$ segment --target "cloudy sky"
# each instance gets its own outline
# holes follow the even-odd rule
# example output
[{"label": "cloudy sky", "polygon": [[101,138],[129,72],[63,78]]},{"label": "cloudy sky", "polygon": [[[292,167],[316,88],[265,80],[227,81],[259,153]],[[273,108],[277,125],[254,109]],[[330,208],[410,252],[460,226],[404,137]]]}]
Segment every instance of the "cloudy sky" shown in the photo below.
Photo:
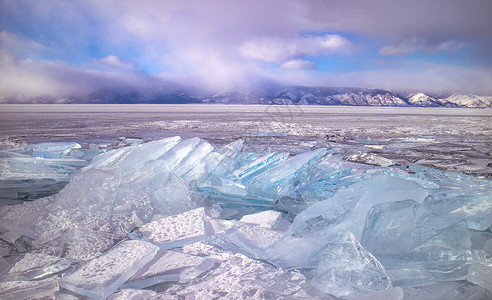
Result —
[{"label": "cloudy sky", "polygon": [[0,97],[34,97],[51,96],[60,97],[91,92],[101,88],[115,86],[133,86],[145,89],[177,82],[214,91],[253,87],[263,82],[317,86],[374,87],[393,89],[415,89],[430,92],[444,91],[492,95],[492,0],[359,0],[251,0],[247,1],[225,0],[170,1],[156,0],[56,0],[0,0]]}]

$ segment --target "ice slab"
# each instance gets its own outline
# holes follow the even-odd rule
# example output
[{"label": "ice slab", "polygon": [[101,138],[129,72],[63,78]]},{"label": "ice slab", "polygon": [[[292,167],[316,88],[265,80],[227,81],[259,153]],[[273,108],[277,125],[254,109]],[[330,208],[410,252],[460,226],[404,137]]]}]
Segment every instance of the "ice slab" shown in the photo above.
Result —
[{"label": "ice slab", "polygon": [[361,154],[356,154],[348,156],[347,160],[373,165],[385,167],[396,165],[396,164],[393,160],[377,155],[373,153],[359,153]]},{"label": "ice slab", "polygon": [[478,250],[483,250],[488,257],[492,257],[492,232],[486,231],[482,231],[470,230],[471,248],[471,249]]},{"label": "ice slab", "polygon": [[56,280],[48,279],[37,281],[8,281],[0,282],[0,298],[6,300],[36,299],[56,299],[55,296],[58,290],[58,286]]},{"label": "ice slab", "polygon": [[220,204],[223,208],[237,209],[239,218],[244,214],[256,212],[271,208],[274,204],[275,200],[258,196],[248,190],[247,186],[228,178],[215,175],[209,175],[206,180],[195,182],[193,186],[199,192],[202,197],[210,200],[214,203]]},{"label": "ice slab", "polygon": [[346,230],[351,231],[357,239],[361,238],[366,216],[372,206],[380,203],[412,199],[418,202],[423,202],[428,193],[426,189],[414,181],[400,178],[396,176],[387,175],[383,174],[365,179],[337,192],[333,197],[323,201],[317,202],[296,216],[290,230],[298,234],[301,234],[319,231],[334,234]]},{"label": "ice slab", "polygon": [[199,144],[198,144],[180,164],[176,169],[175,172],[178,176],[182,176],[194,168],[199,165],[201,160],[214,150],[214,148],[211,144],[206,141],[201,140]]},{"label": "ice slab", "polygon": [[146,163],[157,159],[167,152],[180,142],[181,138],[178,136],[146,143],[134,146],[109,151],[99,155],[94,158],[88,168],[109,168],[120,167],[124,175],[132,174],[136,170],[141,168]]},{"label": "ice slab", "polygon": [[401,287],[395,287],[393,288],[389,288],[389,289],[373,293],[368,294],[354,298],[352,299],[357,300],[403,300],[404,298],[404,293]]},{"label": "ice slab", "polygon": [[80,144],[73,142],[46,142],[48,143],[43,143],[31,145],[25,147],[24,151],[32,151],[32,157],[53,158],[58,158],[66,156],[70,153],[71,150],[82,148]]},{"label": "ice slab", "polygon": [[194,149],[200,142],[200,138],[196,137],[181,142],[168,151],[159,158],[159,160],[163,160],[167,164],[170,169],[175,169]]},{"label": "ice slab", "polygon": [[486,289],[490,292],[492,292],[492,260],[488,260],[487,262],[480,264],[473,264],[469,267],[468,272],[466,279],[470,282],[482,287]]},{"label": "ice slab", "polygon": [[110,300],[166,300],[175,300],[180,299],[176,296],[172,295],[167,295],[159,294],[156,292],[150,290],[128,289],[123,289],[113,294],[107,299]]},{"label": "ice slab", "polygon": [[384,269],[377,259],[364,249],[350,232],[345,232],[340,234],[338,238],[329,244],[324,252],[313,279],[313,285],[322,291],[334,295],[338,297],[349,298],[387,289],[391,287],[391,282]]},{"label": "ice slab", "polygon": [[355,175],[352,167],[344,167],[346,163],[341,161],[341,156],[329,155],[311,167],[307,175],[303,176],[296,187],[293,191],[293,194],[313,202],[322,201],[333,196],[335,192],[354,183],[357,178],[350,175]]},{"label": "ice slab", "polygon": [[196,203],[192,200],[191,191],[187,184],[168,167],[167,163],[161,160],[149,161],[140,169],[136,171],[133,175],[123,179],[117,195],[118,199],[116,209],[121,213],[126,212],[127,217],[133,212],[145,223],[150,221],[152,214],[158,214],[171,215],[178,214],[196,207]]},{"label": "ice slab", "polygon": [[170,249],[176,247],[180,247],[187,243],[192,243],[198,241],[205,240],[209,235],[213,233],[207,224],[207,220],[210,219],[210,212],[203,207],[191,210],[178,215],[165,217],[155,221],[143,225],[130,235],[135,238],[140,238],[155,244],[164,249]]},{"label": "ice slab", "polygon": [[85,263],[81,265],[72,273],[63,277],[60,281],[60,287],[74,292],[80,295],[93,298],[102,299],[106,298],[114,292],[126,281],[153,258],[157,252],[159,248],[156,246],[146,242],[132,240],[134,241],[126,241],[120,244],[101,256]]},{"label": "ice slab", "polygon": [[469,191],[465,194],[459,196],[436,200],[437,199],[428,199],[427,204],[438,214],[446,218],[452,222],[465,221],[471,229],[480,230],[487,230],[492,224],[492,195],[490,192],[491,188],[486,191],[484,190]]},{"label": "ice slab", "polygon": [[[58,194],[52,197],[52,201],[27,218],[34,218],[31,222],[31,237],[36,238],[34,242],[36,249],[45,249],[50,253],[60,253],[69,249],[65,254],[69,257],[85,260],[94,256],[112,246],[115,240],[119,240],[126,236],[128,232],[151,220],[154,214],[165,215],[171,215],[180,213],[197,207],[191,196],[190,189],[182,180],[171,171],[163,161],[155,160],[148,162],[131,175],[123,176],[119,168],[106,168],[102,169],[92,168],[87,169],[74,175],[72,181]],[[11,219],[22,215],[24,219],[29,212],[20,212],[5,219]],[[18,227],[19,219],[13,223]],[[24,235],[28,233],[18,232]]]},{"label": "ice slab", "polygon": [[223,158],[217,166],[212,171],[213,174],[220,175],[224,175],[230,172],[235,169],[239,155],[242,149],[244,141],[240,139],[233,142],[217,150],[217,153],[223,155]]},{"label": "ice slab", "polygon": [[473,285],[464,281],[458,282],[440,282],[433,284],[429,284],[413,287],[405,287],[403,288],[405,300],[419,300],[423,299],[442,300],[454,299],[455,300],[481,300],[490,299],[491,294],[487,293],[487,291],[481,287]]},{"label": "ice slab", "polygon": [[[16,254],[17,252],[15,248],[12,244],[7,242],[3,240],[0,240],[0,257],[7,257]],[[0,262],[0,274],[2,273],[1,264]],[[0,260],[1,262],[1,258]]]},{"label": "ice slab", "polygon": [[426,205],[409,200],[379,204],[373,207],[367,217],[361,242],[364,247],[378,258],[386,268],[389,276],[394,283],[400,285],[412,285],[429,283],[435,280],[448,280],[459,279],[465,275],[469,264],[476,260],[480,261],[483,254],[481,250],[472,250],[470,231],[464,221],[452,224],[445,219],[437,215]]},{"label": "ice slab", "polygon": [[273,188],[278,188],[278,186],[288,180],[293,178],[301,172],[305,167],[314,162],[320,159],[326,152],[326,148],[322,148],[317,150],[304,153],[293,156],[272,168],[269,169],[256,177],[253,184],[254,185],[259,188],[265,190]]},{"label": "ice slab", "polygon": [[133,276],[122,288],[144,288],[158,284],[168,282],[173,282],[188,283],[202,276],[213,268],[217,262],[216,260],[192,255],[175,251],[171,251],[161,250],[150,262]]},{"label": "ice slab", "polygon": [[87,161],[71,157],[61,158],[18,157],[14,158],[0,158],[0,200],[8,199],[15,200],[32,200],[51,195],[59,191],[67,184],[71,174],[83,167],[87,165]]},{"label": "ice slab", "polygon": [[[376,205],[368,212],[361,240],[361,244],[369,251],[374,254],[395,253],[410,251],[428,242],[442,231],[453,225],[445,219],[435,214],[430,208],[423,204],[412,200],[403,200],[405,201],[389,202]],[[447,241],[442,241],[441,245],[446,248],[457,249],[469,249],[471,245],[469,230],[466,226],[456,228],[458,231],[448,237]]]},{"label": "ice slab", "polygon": [[181,176],[185,182],[190,182],[202,179],[207,180],[207,176],[217,175],[220,176],[224,176],[234,170],[236,162],[242,148],[243,142],[242,140],[237,140],[215,151],[209,152],[201,161],[188,171]]},{"label": "ice slab", "polygon": [[261,258],[266,249],[279,241],[283,237],[285,233],[276,231],[256,225],[244,224],[243,225],[234,227],[222,233],[218,233],[210,237],[210,241],[224,249],[230,250],[230,251],[242,253],[252,258],[258,259]]},{"label": "ice slab", "polygon": [[210,299],[218,297],[226,299],[279,299],[291,297],[293,299],[307,299],[314,298],[302,288],[306,282],[306,278],[301,274],[297,272],[292,272],[279,269],[266,263],[251,259],[241,254],[235,254],[228,252],[216,252],[209,247],[202,244],[202,246],[198,245],[193,245],[192,249],[188,247],[188,251],[192,251],[196,255],[202,255],[211,256],[220,260],[220,265],[195,284],[188,285],[176,292],[178,296],[186,298],[205,299]]},{"label": "ice slab", "polygon": [[321,255],[331,240],[324,235],[308,234],[301,237],[291,235],[287,235],[283,237],[263,251],[261,258],[262,259],[276,266],[286,269],[307,269],[316,268],[319,263]]},{"label": "ice slab", "polygon": [[241,218],[240,221],[246,223],[259,225],[259,226],[271,229],[275,229],[282,219],[282,213],[272,210],[268,210],[257,213],[246,215]]},{"label": "ice slab", "polygon": [[288,153],[283,153],[279,154],[275,152],[261,157],[254,160],[248,163],[233,171],[232,175],[237,178],[242,182],[246,182],[256,176],[263,172],[267,169],[272,167],[283,161],[288,158]]},{"label": "ice slab", "polygon": [[[483,251],[477,250],[439,250],[441,251],[421,252],[418,251],[392,254],[380,254],[376,255],[379,261],[383,264],[393,281],[398,283],[398,285],[405,285],[409,283],[413,285],[428,283],[430,280],[437,281],[463,280],[466,276],[470,265],[474,263],[480,263],[485,261],[485,255]],[[412,270],[411,274],[408,270]]]},{"label": "ice slab", "polygon": [[457,222],[462,220],[466,221],[470,229],[481,230],[485,230],[492,225],[492,195],[490,192],[492,189],[492,181],[454,172],[443,171],[412,164],[408,167],[413,171],[417,173],[416,176],[423,180],[430,181],[436,184],[438,188],[429,189],[430,197],[425,202],[438,214],[448,219],[453,222]]},{"label": "ice slab", "polygon": [[0,278],[3,281],[21,281],[38,280],[43,279],[49,276],[65,270],[69,268],[71,264],[68,259],[57,257],[33,253],[24,253],[21,257],[10,269],[7,273]]}]

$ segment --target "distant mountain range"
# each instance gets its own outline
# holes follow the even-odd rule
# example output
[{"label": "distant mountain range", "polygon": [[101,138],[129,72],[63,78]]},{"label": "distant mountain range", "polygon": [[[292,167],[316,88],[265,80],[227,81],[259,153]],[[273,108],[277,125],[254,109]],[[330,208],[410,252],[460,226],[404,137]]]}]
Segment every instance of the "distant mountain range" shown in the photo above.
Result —
[{"label": "distant mountain range", "polygon": [[[281,105],[334,105],[357,106],[386,106],[409,107],[457,107],[480,108],[492,108],[492,96],[480,96],[469,94],[465,95],[459,94],[433,96],[422,93],[406,92],[397,92],[379,89],[317,87],[295,86],[269,86],[261,88],[248,90],[239,90],[216,94],[209,94],[181,87],[149,90],[144,91],[127,87],[104,89],[82,97],[69,97],[58,99],[47,97],[24,100],[23,103],[78,103],[109,104],[164,103],[171,104],[194,103],[227,104],[261,104],[268,105],[272,104]],[[21,103],[16,99],[3,99],[3,103]]]}]

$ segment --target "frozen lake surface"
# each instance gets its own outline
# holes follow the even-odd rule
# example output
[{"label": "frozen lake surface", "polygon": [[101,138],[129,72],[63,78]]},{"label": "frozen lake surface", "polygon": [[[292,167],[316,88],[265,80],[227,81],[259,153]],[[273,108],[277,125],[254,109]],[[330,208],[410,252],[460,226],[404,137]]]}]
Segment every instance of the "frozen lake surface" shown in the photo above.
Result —
[{"label": "frozen lake surface", "polygon": [[375,154],[401,165],[413,163],[485,177],[490,177],[492,173],[492,109],[420,108],[309,106],[290,105],[281,106],[241,105],[0,105],[0,143],[33,143],[59,141],[72,141],[80,143],[85,147],[91,143],[99,144],[114,143],[119,137],[137,137],[148,141],[179,135],[184,138],[195,137],[205,138],[214,145],[220,146],[239,138],[245,139],[244,150],[264,150],[297,152],[312,148],[326,147],[336,149],[346,160],[367,161],[371,158],[366,154]]},{"label": "frozen lake surface", "polygon": [[491,110],[287,106],[132,105],[2,105],[0,115],[0,201],[0,299],[78,299],[87,297],[97,299],[373,299],[395,300],[410,299],[490,299],[492,295],[492,247]]}]

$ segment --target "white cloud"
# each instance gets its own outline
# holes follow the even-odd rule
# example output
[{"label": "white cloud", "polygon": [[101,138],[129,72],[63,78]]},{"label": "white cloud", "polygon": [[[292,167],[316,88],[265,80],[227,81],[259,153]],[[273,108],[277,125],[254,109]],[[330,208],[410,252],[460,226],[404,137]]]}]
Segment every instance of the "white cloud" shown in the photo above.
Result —
[{"label": "white cloud", "polygon": [[83,96],[103,88],[113,88],[118,86],[133,87],[142,91],[150,90],[156,86],[161,86],[166,83],[162,80],[134,72],[104,71],[87,68],[74,67],[64,62],[58,61],[37,61],[29,59],[20,59],[7,50],[0,49],[0,93],[0,99],[5,98],[19,99],[19,101],[28,101],[32,98],[45,97],[58,97]]},{"label": "white cloud", "polygon": [[480,68],[457,66],[450,66],[434,63],[411,60],[406,60],[405,62],[387,69],[351,72],[328,73],[316,71],[297,73],[286,72],[285,74],[280,74],[276,79],[288,84],[302,84],[320,86],[353,86],[370,88],[399,89],[412,89],[424,92],[454,92],[478,94],[485,96],[492,95],[492,88],[489,83],[492,82],[492,70],[485,68]]},{"label": "white cloud", "polygon": [[129,70],[134,69],[134,65],[128,61],[124,59],[122,59],[114,55],[109,55],[97,61],[102,64],[110,67]]},{"label": "white cloud", "polygon": [[465,43],[452,40],[448,41],[446,41],[439,44],[436,48],[437,50],[446,51],[455,51],[465,47]]},{"label": "white cloud", "polygon": [[464,47],[465,43],[454,40],[449,40],[439,43],[435,43],[423,40],[420,40],[416,38],[413,38],[398,44],[384,46],[380,49],[379,54],[385,56],[402,56],[417,52],[418,51],[429,54],[432,54],[440,52],[450,52],[458,50]]},{"label": "white cloud", "polygon": [[390,45],[384,46],[380,49],[379,54],[385,56],[401,56],[405,55],[410,54],[418,50],[418,49],[419,48],[414,45],[402,44],[398,44],[400,45]]},{"label": "white cloud", "polygon": [[309,61],[301,59],[295,59],[286,62],[281,65],[282,68],[288,70],[312,70],[316,68],[315,64]]},{"label": "white cloud", "polygon": [[251,40],[242,45],[239,52],[246,58],[264,61],[274,63],[282,63],[290,60],[307,56],[322,54],[327,55],[339,52],[344,52],[349,51],[352,45],[350,41],[339,35],[331,34],[319,36],[308,36],[284,39],[278,38],[264,38]]},{"label": "white cloud", "polygon": [[[0,44],[19,58],[30,58],[34,61],[21,60],[0,71],[3,80],[7,80],[21,91],[39,81],[39,92],[49,88],[64,93],[69,87],[77,91],[77,75],[84,79],[84,87],[99,87],[101,80],[88,80],[91,76],[109,81],[111,76],[131,76],[128,67],[137,65],[154,74],[158,73],[167,78],[181,78],[184,83],[203,82],[205,86],[225,88],[265,78],[277,79],[285,83],[341,85],[357,86],[370,82],[372,86],[383,85],[394,78],[402,78],[401,87],[406,82],[417,82],[423,71],[408,70],[396,72],[388,63],[387,71],[369,71],[356,73],[343,72],[336,75],[310,69],[314,66],[306,61],[308,56],[350,52],[356,66],[360,60],[363,69],[368,55],[362,52],[368,47],[357,43],[366,39],[385,40],[388,44],[380,49],[380,54],[386,56],[401,56],[418,51],[429,53],[458,50],[465,46],[482,50],[486,63],[490,63],[491,51],[490,11],[492,1],[478,0],[480,5],[457,0],[425,0],[405,1],[383,0],[368,1],[304,0],[261,0],[239,1],[202,0],[197,1],[149,0],[28,1],[3,1],[0,13],[1,23],[9,26],[4,29],[16,28],[15,33],[0,29]],[[450,86],[478,86],[475,82],[461,81],[449,78]],[[439,73],[435,80],[429,75],[422,84],[444,84]],[[103,74],[90,69],[96,62],[107,66]],[[466,59],[485,62],[479,57],[464,53]],[[387,60],[393,63],[406,59],[401,57]],[[264,64],[258,62],[278,63],[279,68]],[[341,78],[350,78],[354,81],[341,82]],[[57,61],[39,61],[48,57]],[[350,41],[345,37],[345,33],[350,33]],[[480,39],[483,45],[474,42]],[[19,82],[8,78],[19,78]],[[320,81],[323,77],[331,80]],[[298,72],[287,72],[294,69]]]},{"label": "white cloud", "polygon": [[39,54],[48,51],[49,49],[48,47],[42,44],[24,37],[15,34],[5,30],[0,32],[0,46],[4,49],[8,50],[23,56],[34,57],[39,56]]}]

